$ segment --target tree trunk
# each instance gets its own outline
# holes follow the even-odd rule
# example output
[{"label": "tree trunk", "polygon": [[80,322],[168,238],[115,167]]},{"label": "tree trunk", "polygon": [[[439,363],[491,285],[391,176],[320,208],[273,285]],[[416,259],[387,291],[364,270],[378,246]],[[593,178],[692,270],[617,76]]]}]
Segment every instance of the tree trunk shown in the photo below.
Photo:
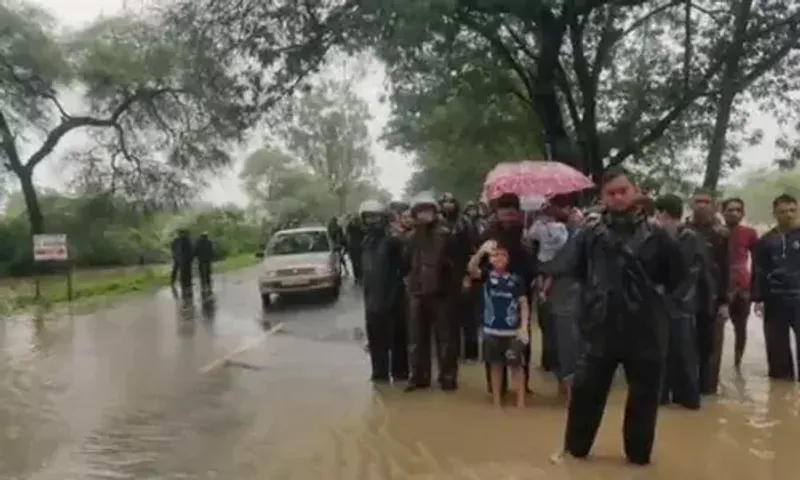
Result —
[{"label": "tree trunk", "polygon": [[537,66],[535,76],[534,91],[531,96],[532,105],[542,124],[547,149],[548,159],[558,161],[572,166],[581,171],[587,172],[587,166],[578,152],[574,141],[568,134],[560,101],[557,94],[556,79],[559,59],[558,55],[560,48],[563,32],[554,31],[545,33],[542,37],[543,44]]},{"label": "tree trunk", "polygon": [[28,168],[24,168],[15,172],[20,182],[22,192],[24,197],[29,221],[31,235],[40,234],[45,233],[45,227],[43,215],[36,190],[32,178],[32,172]]},{"label": "tree trunk", "polygon": [[738,6],[734,6],[735,16],[731,43],[726,54],[726,60],[722,78],[721,92],[717,107],[717,113],[708,152],[706,168],[702,187],[713,192],[717,187],[721,173],[723,156],[725,150],[727,133],[734,100],[738,91],[738,79],[740,72],[740,61],[743,51],[743,43],[745,38],[753,4],[753,0],[741,0]]},{"label": "tree trunk", "polygon": [[703,183],[703,188],[712,192],[716,191],[721,174],[723,154],[725,150],[727,133],[734,100],[737,93],[733,79],[725,78],[723,87],[717,107],[717,112],[707,155],[706,166]]}]

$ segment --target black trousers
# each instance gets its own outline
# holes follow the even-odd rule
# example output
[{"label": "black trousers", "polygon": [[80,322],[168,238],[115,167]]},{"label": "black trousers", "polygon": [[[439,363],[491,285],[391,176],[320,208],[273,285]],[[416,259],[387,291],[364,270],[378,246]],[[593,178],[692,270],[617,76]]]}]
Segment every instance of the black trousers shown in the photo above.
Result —
[{"label": "black trousers", "polygon": [[179,263],[179,270],[178,274],[180,282],[181,289],[183,296],[191,296],[193,287],[192,282],[192,263]]},{"label": "black trousers", "polygon": [[[764,316],[763,325],[766,347],[769,377],[776,379],[797,380],[795,360],[800,367],[800,300],[794,299],[776,299],[764,301]],[[795,336],[795,346],[797,358],[793,358],[791,348],[791,334],[792,330]]]},{"label": "black trousers", "polygon": [[211,262],[205,261],[198,261],[198,267],[200,282],[202,290],[206,291],[210,291],[212,289],[211,272]]},{"label": "black trousers", "polygon": [[555,319],[552,313],[550,302],[545,301],[539,304],[538,311],[539,326],[541,331],[541,366],[544,371],[549,372],[559,372],[556,330],[554,323]]},{"label": "black trousers", "polygon": [[173,285],[176,283],[178,275],[179,269],[179,263],[177,260],[173,260],[173,262],[170,277],[170,284]]},{"label": "black trousers", "polygon": [[665,370],[665,376],[662,394],[662,403],[675,403],[690,409],[700,408],[701,398],[695,321],[694,317],[686,316],[673,318],[670,324],[667,359]]},{"label": "black trousers", "polygon": [[659,406],[660,389],[663,378],[664,361],[646,360],[637,356],[628,355],[612,356],[599,356],[585,355],[579,366],[574,379],[565,436],[565,450],[577,458],[584,458],[589,454],[595,440],[606,406],[608,396],[617,367],[621,364],[624,368],[628,383],[628,393],[626,405],[623,432],[625,452],[630,462],[637,464],[649,464],[653,447]]},{"label": "black trousers", "polygon": [[698,358],[700,392],[705,395],[712,395],[717,393],[719,379],[724,336],[724,324],[717,319],[716,311],[712,314],[706,313],[700,313],[696,315],[696,335]]},{"label": "black trousers", "polygon": [[478,360],[480,356],[478,333],[480,324],[481,310],[480,290],[477,286],[473,286],[468,290],[458,295],[453,314],[455,315],[459,322],[461,346],[462,355],[465,360]]},{"label": "black trousers", "polygon": [[406,380],[409,375],[409,361],[407,349],[407,328],[405,314],[405,306],[400,302],[388,311],[370,312],[366,313],[366,329],[372,372],[372,378],[378,380],[387,380],[391,377],[395,380]]},{"label": "black trousers", "polygon": [[417,386],[429,386],[431,381],[432,357],[431,346],[435,341],[439,376],[438,381],[445,386],[456,385],[458,374],[458,323],[447,314],[448,300],[434,295],[422,295],[410,297],[409,304],[408,327],[408,343],[409,361],[411,369],[411,383]]},{"label": "black trousers", "polygon": [[360,249],[354,249],[350,248],[349,251],[350,260],[352,265],[354,279],[360,282],[362,277],[362,260],[361,255],[362,253]]}]

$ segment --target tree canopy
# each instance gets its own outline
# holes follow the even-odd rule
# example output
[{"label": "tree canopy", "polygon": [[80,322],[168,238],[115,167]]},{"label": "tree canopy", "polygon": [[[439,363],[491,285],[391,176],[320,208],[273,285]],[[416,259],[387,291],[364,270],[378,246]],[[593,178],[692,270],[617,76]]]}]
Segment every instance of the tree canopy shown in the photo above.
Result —
[{"label": "tree canopy", "polygon": [[368,107],[363,99],[356,94],[351,82],[325,80],[310,90],[296,95],[287,103],[283,122],[275,127],[272,137],[267,140],[265,146],[248,157],[240,174],[243,186],[252,204],[272,220],[281,223],[291,220],[302,222],[323,222],[332,217],[356,210],[360,202],[368,198],[389,199],[389,195],[372,182],[376,168],[371,150],[372,142],[367,123],[370,119]]},{"label": "tree canopy", "polygon": [[[738,165],[737,151],[741,145],[760,141],[761,133],[745,129],[748,109],[761,109],[783,115],[795,86],[800,10],[794,3],[780,0],[762,2],[702,0],[656,1],[599,1],[436,0],[432,2],[385,1],[360,3],[373,24],[363,30],[374,38],[378,55],[387,63],[393,86],[392,102],[397,118],[425,117],[430,110],[465,95],[463,85],[473,83],[472,76],[485,71],[492,87],[479,96],[510,95],[538,121],[529,123],[530,131],[540,130],[546,157],[570,163],[597,177],[606,167],[626,162],[646,176],[668,177],[677,184],[689,175],[700,174],[706,187],[715,188],[721,174]],[[424,153],[430,146],[404,129],[394,129]],[[460,137],[465,146],[473,144],[475,137]],[[498,122],[498,133],[509,128]]]},{"label": "tree canopy", "polygon": [[[147,204],[178,206],[203,184],[204,174],[230,164],[229,149],[270,112],[277,102],[294,91],[320,65],[329,46],[338,35],[328,28],[329,20],[342,17],[330,3],[276,5],[272,2],[245,1],[223,6],[213,0],[201,0],[151,8],[140,15],[127,12],[99,19],[79,31],[66,31],[41,10],[25,2],[4,2],[0,7],[0,29],[5,40],[0,49],[0,165],[20,181],[32,232],[41,232],[46,228],[33,181],[33,172],[71,132],[80,129],[89,135],[91,144],[68,155],[79,186],[89,192],[109,192]],[[243,15],[258,15],[261,28],[255,29],[236,20]],[[66,92],[80,97],[80,106],[70,108],[64,98]]]}]

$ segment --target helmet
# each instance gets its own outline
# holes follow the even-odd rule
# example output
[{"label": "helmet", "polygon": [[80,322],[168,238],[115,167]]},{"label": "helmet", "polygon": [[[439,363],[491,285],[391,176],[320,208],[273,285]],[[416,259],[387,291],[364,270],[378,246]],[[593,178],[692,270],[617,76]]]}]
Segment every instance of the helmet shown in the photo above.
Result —
[{"label": "helmet", "polygon": [[389,204],[389,209],[395,212],[401,212],[408,209],[410,205],[405,201],[403,200],[399,200],[395,199],[397,200],[392,200]]},{"label": "helmet", "polygon": [[425,207],[432,207],[438,210],[438,203],[431,192],[421,192],[413,197],[411,200],[411,208],[412,212],[413,212]]},{"label": "helmet", "polygon": [[359,215],[370,214],[385,214],[386,210],[385,206],[377,200],[371,199],[362,202],[359,207]]}]

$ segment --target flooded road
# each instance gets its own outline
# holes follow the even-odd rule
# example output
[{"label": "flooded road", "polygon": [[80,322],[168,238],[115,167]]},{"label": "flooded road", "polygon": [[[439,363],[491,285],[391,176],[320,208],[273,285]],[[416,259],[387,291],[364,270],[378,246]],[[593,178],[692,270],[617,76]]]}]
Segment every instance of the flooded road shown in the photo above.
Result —
[{"label": "flooded road", "polygon": [[489,407],[479,366],[464,367],[461,391],[451,395],[436,391],[404,395],[399,387],[371,388],[361,334],[362,314],[358,292],[347,288],[336,305],[285,306],[262,316],[255,281],[255,270],[218,279],[216,312],[180,305],[167,289],[150,297],[131,300],[95,314],[43,318],[20,317],[0,320],[0,479],[68,480],[73,479],[379,480],[388,479],[666,479],[787,480],[798,477],[800,434],[800,392],[794,384],[767,382],[760,321],[754,318],[742,380],[732,374],[729,330],[723,373],[724,393],[697,413],[668,408],[662,412],[653,467],[626,467],[621,458],[621,387],[614,393],[591,461],[552,466],[548,459],[562,441],[564,411],[556,399],[554,381],[538,374],[534,380],[535,395],[526,411],[495,411]]}]

